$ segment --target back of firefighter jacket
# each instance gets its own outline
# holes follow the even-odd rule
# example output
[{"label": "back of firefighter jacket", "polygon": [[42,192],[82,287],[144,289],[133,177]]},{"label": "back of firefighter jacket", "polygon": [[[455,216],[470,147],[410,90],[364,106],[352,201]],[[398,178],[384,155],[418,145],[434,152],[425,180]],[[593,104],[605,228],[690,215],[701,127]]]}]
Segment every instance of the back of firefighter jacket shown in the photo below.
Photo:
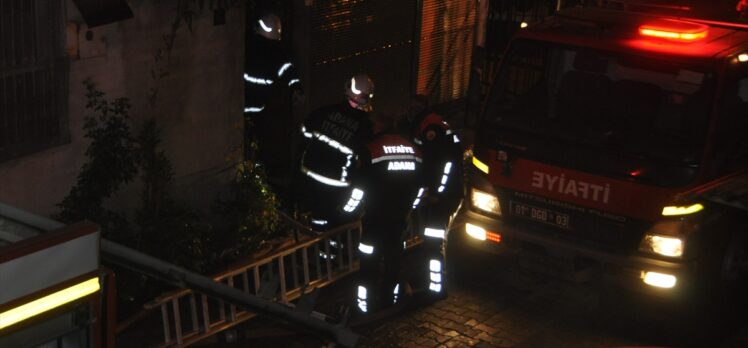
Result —
[{"label": "back of firefighter jacket", "polygon": [[306,142],[301,161],[301,169],[306,175],[323,184],[338,187],[350,187],[350,177],[349,173],[358,155],[372,138],[372,125],[366,112],[351,107],[346,103],[316,109],[303,124],[302,131]]},{"label": "back of firefighter jacket", "polygon": [[378,134],[367,146],[361,160],[361,166],[356,173],[356,186],[360,186],[365,193],[365,211],[364,220],[375,221],[379,225],[402,225],[410,211],[423,180],[421,171],[422,159],[420,150],[404,136],[390,132]]}]

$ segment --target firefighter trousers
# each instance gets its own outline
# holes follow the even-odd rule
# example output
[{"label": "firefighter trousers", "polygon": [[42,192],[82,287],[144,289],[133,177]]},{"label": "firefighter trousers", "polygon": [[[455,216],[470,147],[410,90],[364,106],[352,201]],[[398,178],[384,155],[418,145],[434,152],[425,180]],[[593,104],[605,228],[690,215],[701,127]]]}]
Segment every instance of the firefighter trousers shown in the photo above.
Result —
[{"label": "firefighter trousers", "polygon": [[415,288],[424,289],[427,295],[438,297],[446,296],[446,280],[447,272],[446,268],[447,264],[446,252],[448,229],[451,219],[456,209],[454,204],[425,204],[418,208],[419,222],[418,226],[423,242],[417,258],[421,264],[417,269],[418,274],[418,279],[413,281]]},{"label": "firefighter trousers", "polygon": [[419,268],[421,273],[420,277],[422,277],[419,285],[423,286],[429,295],[442,296],[446,293],[446,254],[447,220],[442,223],[434,223],[426,224],[422,232],[423,241],[421,258],[422,266]]},{"label": "firefighter trousers", "polygon": [[363,220],[362,225],[363,231],[357,250],[360,262],[359,279],[356,289],[356,306],[359,313],[371,313],[390,306],[396,302],[400,289],[398,282],[403,252],[402,243],[402,232],[406,223],[388,224],[378,224],[373,226]]}]

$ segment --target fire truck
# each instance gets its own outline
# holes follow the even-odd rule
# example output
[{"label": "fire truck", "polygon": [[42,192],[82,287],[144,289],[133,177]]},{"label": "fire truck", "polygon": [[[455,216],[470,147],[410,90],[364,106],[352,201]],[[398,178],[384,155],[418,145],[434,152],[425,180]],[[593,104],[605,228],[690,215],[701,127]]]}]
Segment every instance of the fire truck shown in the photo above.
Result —
[{"label": "fire truck", "polygon": [[0,347],[114,347],[114,342],[116,295],[114,273],[100,264],[99,253],[100,231],[98,225],[88,222],[66,225],[0,203]]},{"label": "fire truck", "polygon": [[486,99],[476,133],[465,209],[460,219],[469,245],[498,252],[519,251],[520,264],[570,280],[597,280],[628,293],[681,302],[705,291],[732,289],[745,279],[748,226],[745,211],[730,212],[686,194],[748,167],[748,25],[704,19],[680,6],[638,6],[636,10],[624,5],[613,8],[602,6],[569,8],[520,30],[508,46]]}]

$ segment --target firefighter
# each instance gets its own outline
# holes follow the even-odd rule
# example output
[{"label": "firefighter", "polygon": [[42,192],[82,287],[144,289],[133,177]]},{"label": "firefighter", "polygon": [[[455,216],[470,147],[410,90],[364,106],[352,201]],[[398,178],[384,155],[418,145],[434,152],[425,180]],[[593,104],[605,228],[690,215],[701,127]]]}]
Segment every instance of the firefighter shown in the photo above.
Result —
[{"label": "firefighter", "polygon": [[748,0],[739,0],[736,5],[736,10],[739,14],[739,19],[744,20],[742,21],[748,20]]},{"label": "firefighter", "polygon": [[350,173],[360,152],[372,138],[372,123],[366,110],[371,110],[374,93],[374,84],[366,74],[352,76],[345,84],[345,102],[323,107],[312,112],[302,125],[301,130],[305,141],[299,166],[300,171],[295,190],[302,201],[302,205],[311,212],[312,228],[317,231],[324,231],[338,225],[359,219],[358,211],[343,209],[350,198],[351,182]]},{"label": "firefighter", "polygon": [[454,134],[447,122],[438,114],[429,110],[427,96],[416,95],[411,98],[408,119],[413,140],[420,148],[423,154],[423,163],[426,192],[418,209],[418,222],[417,227],[422,235],[423,241],[419,255],[422,263],[419,268],[420,278],[413,281],[414,289],[424,289],[427,297],[435,300],[446,297],[446,246],[448,226],[462,202],[463,194],[463,166],[462,157],[463,151],[458,136]]},{"label": "firefighter", "polygon": [[292,106],[302,102],[303,94],[300,81],[295,64],[281,42],[282,23],[279,17],[272,13],[266,13],[253,21],[253,32],[246,46],[244,79],[245,83],[244,132],[244,154],[245,160],[257,161],[264,166],[270,182],[281,191],[286,189],[291,176],[295,146],[289,146],[288,139],[294,139],[295,130]]},{"label": "firefighter", "polygon": [[[360,315],[369,314],[394,304],[402,290],[397,281],[399,277],[403,247],[403,235],[407,225],[408,218],[422,182],[421,171],[422,161],[420,151],[405,135],[398,134],[390,127],[379,127],[385,129],[377,133],[374,139],[367,146],[360,159],[359,167],[355,173],[354,184],[346,209],[355,209],[363,200],[364,212],[362,220],[362,234],[357,248],[360,261],[360,279],[355,290],[355,307]],[[380,117],[376,124],[380,125],[386,122]]]}]

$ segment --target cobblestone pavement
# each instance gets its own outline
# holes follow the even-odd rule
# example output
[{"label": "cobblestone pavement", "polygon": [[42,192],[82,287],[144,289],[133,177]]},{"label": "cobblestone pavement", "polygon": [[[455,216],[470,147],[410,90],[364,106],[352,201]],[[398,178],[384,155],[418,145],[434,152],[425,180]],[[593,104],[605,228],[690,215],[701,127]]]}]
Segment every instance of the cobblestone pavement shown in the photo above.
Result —
[{"label": "cobblestone pavement", "polygon": [[591,347],[612,347],[642,345],[642,341],[609,331],[597,310],[598,298],[595,288],[574,285],[519,271],[511,259],[478,254],[468,258],[451,256],[449,265],[450,275],[448,279],[450,290],[449,298],[430,305],[421,306],[387,321],[364,328],[360,331],[362,335],[361,346],[366,347]]},{"label": "cobblestone pavement", "polygon": [[[450,291],[447,299],[428,305],[414,305],[384,320],[353,329],[361,335],[358,347],[514,347],[518,348],[571,347],[676,347],[685,346],[735,348],[748,346],[748,324],[711,335],[707,341],[692,341],[680,338],[690,329],[682,327],[662,327],[645,323],[644,319],[631,314],[625,320],[620,313],[607,313],[598,306],[600,293],[596,287],[588,284],[575,284],[521,271],[512,258],[479,253],[462,247],[450,253],[448,283]],[[239,332],[247,338],[235,344],[212,344],[211,347],[277,346],[290,347],[305,347],[322,346],[324,342],[311,336],[295,332],[288,328],[279,328],[279,324],[256,320],[241,328]],[[322,291],[319,311],[330,313],[352,293],[353,280],[349,279]],[[638,322],[633,327],[624,323]]]}]

